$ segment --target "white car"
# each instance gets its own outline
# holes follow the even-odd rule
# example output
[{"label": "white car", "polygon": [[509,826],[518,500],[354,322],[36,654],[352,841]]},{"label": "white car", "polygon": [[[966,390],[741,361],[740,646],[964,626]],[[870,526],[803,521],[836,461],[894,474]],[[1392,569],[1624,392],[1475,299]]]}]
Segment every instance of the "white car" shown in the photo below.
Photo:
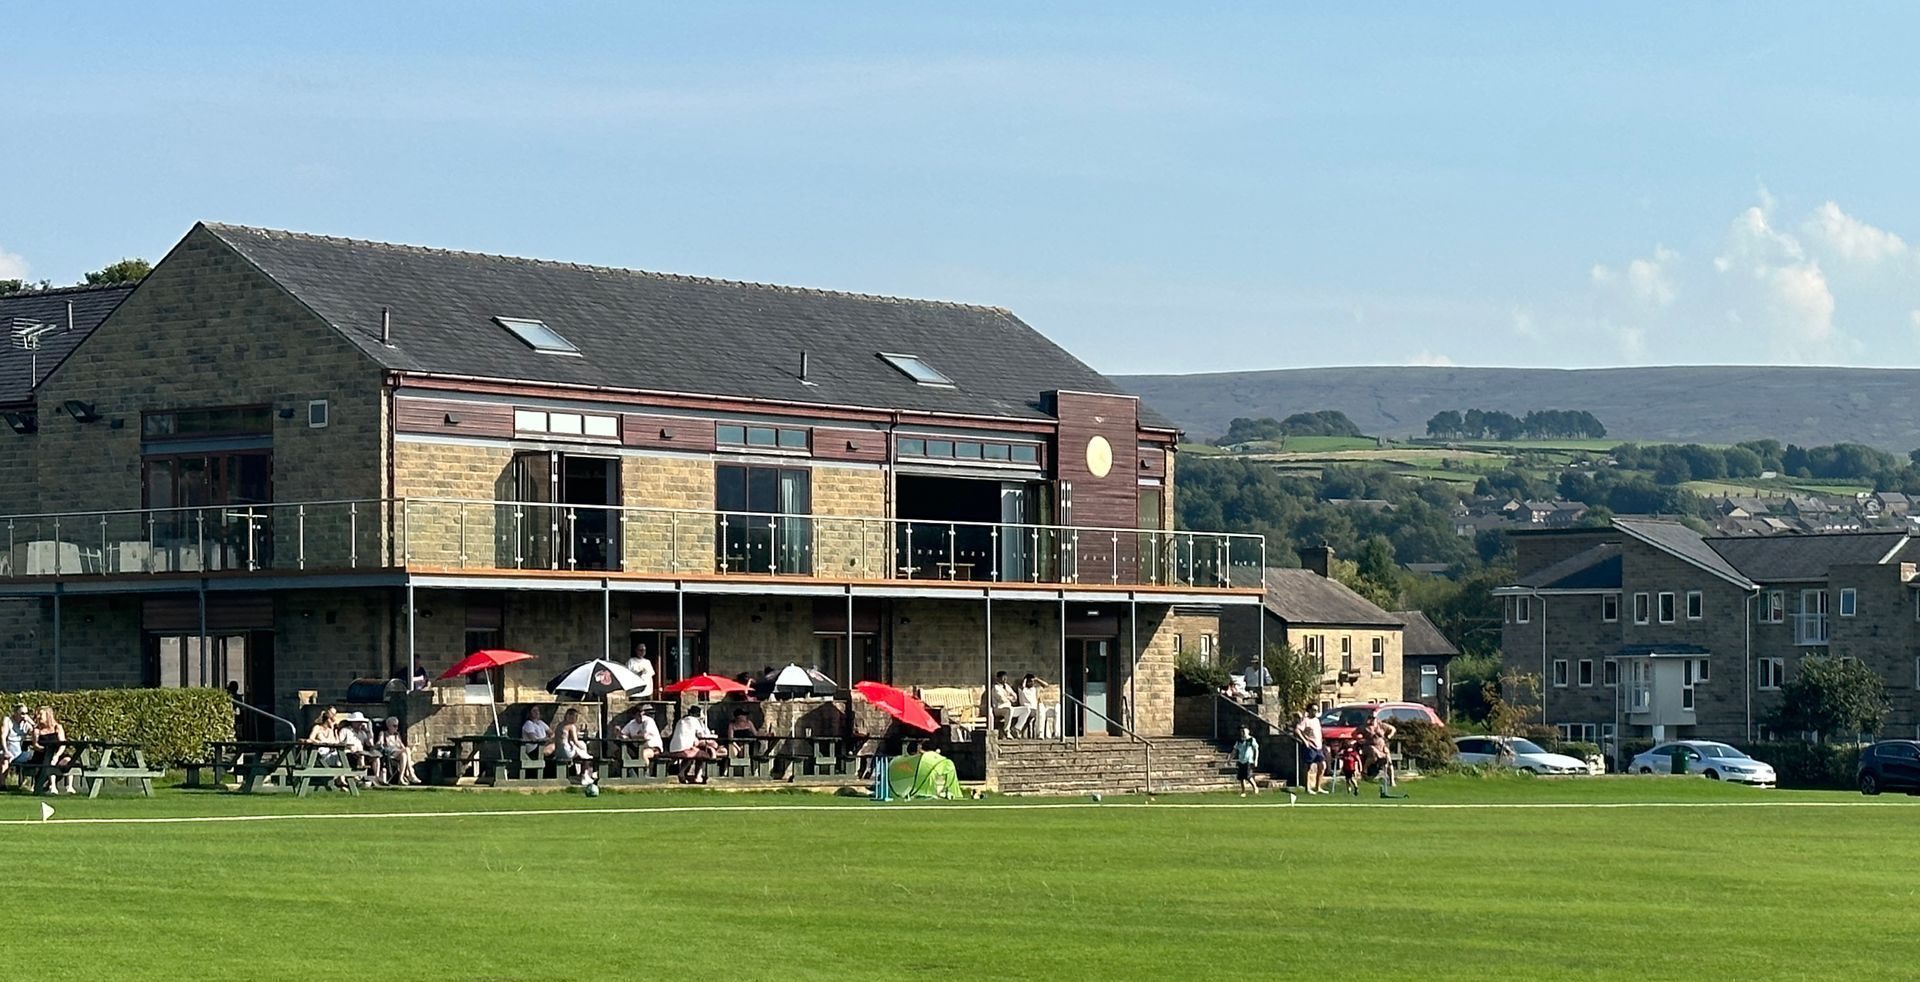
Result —
[{"label": "white car", "polygon": [[1683,757],[1685,773],[1704,776],[1711,779],[1762,786],[1772,786],[1777,783],[1775,771],[1770,765],[1752,758],[1734,747],[1718,742],[1692,740],[1663,743],[1633,758],[1628,765],[1629,772],[1640,774],[1674,774],[1674,757]]},{"label": "white car", "polygon": [[1507,767],[1527,773],[1543,775],[1590,775],[1591,771],[1587,762],[1568,756],[1549,752],[1525,738],[1490,736],[1463,736],[1455,739],[1457,758],[1460,763]]}]

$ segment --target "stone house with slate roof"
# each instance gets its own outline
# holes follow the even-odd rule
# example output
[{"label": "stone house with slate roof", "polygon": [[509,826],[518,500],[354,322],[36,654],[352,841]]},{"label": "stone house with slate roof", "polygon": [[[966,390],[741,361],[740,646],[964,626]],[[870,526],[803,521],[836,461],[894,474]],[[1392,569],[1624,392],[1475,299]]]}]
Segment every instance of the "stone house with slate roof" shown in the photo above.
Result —
[{"label": "stone house with slate roof", "polygon": [[1270,568],[1259,577],[1250,570],[1235,570],[1235,582],[1261,582],[1265,589],[1259,618],[1252,608],[1234,608],[1221,611],[1222,644],[1230,665],[1238,669],[1256,661],[1262,643],[1286,645],[1318,659],[1323,667],[1319,698],[1323,707],[1348,703],[1396,701],[1403,697],[1403,618],[1378,607],[1330,575],[1334,556],[1330,547],[1317,546],[1301,549],[1302,568]]},{"label": "stone house with slate roof", "polygon": [[1920,554],[1905,531],[1756,536],[1704,536],[1677,522],[1616,518],[1611,527],[1514,532],[1517,582],[1495,592],[1504,598],[1503,648],[1506,672],[1533,674],[1542,681],[1541,720],[1569,737],[1584,740],[1707,738],[1738,742],[1763,737],[1765,717],[1778,706],[1779,690],[1810,654],[1858,658],[1883,676],[1892,705],[1884,735],[1920,737]]},{"label": "stone house with slate roof", "polygon": [[0,566],[0,688],[238,684],[250,704],[290,716],[304,692],[335,701],[352,680],[438,671],[476,647],[518,647],[539,655],[496,682],[507,701],[541,700],[545,678],[575,660],[643,653],[664,682],[707,671],[728,675],[791,663],[816,666],[843,686],[867,678],[918,687],[960,717],[974,712],[992,671],[1041,674],[1068,734],[1171,733],[1174,608],[1184,620],[1262,598],[1229,582],[1232,566],[1261,567],[1261,538],[1172,530],[1176,428],[1006,310],[428,249],[226,225],[197,224],[136,289],[75,294],[102,315],[29,392],[0,388],[36,425],[4,439],[8,539]]}]

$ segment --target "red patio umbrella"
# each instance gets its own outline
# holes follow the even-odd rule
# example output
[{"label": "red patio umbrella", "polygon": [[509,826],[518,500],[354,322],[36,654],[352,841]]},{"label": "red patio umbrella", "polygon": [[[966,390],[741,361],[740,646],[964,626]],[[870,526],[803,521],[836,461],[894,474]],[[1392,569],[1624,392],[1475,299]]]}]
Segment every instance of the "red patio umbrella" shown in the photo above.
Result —
[{"label": "red patio umbrella", "polygon": [[855,684],[854,690],[877,708],[904,724],[930,733],[936,729],[938,724],[922,701],[904,690],[877,682],[866,681]]},{"label": "red patio umbrella", "polygon": [[525,652],[501,649],[482,649],[472,653],[455,664],[437,678],[443,680],[484,671],[517,662],[531,659],[535,656]]},{"label": "red patio umbrella", "polygon": [[661,691],[667,693],[697,692],[718,693],[724,694],[747,691],[748,687],[732,679],[708,673],[693,676],[663,687]]}]

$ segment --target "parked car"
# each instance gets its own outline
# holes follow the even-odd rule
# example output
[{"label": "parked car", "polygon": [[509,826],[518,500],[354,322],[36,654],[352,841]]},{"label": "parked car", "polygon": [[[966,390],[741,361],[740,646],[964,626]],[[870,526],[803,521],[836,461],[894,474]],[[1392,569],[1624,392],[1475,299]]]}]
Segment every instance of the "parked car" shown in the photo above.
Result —
[{"label": "parked car", "polygon": [[1409,720],[1424,721],[1436,726],[1444,724],[1432,709],[1419,703],[1395,702],[1337,705],[1323,713],[1320,719],[1324,739],[1330,742],[1344,741],[1350,739],[1355,729],[1370,724],[1377,715],[1396,725]]},{"label": "parked car", "polygon": [[1458,762],[1468,764],[1509,767],[1527,773],[1543,775],[1592,775],[1588,762],[1566,755],[1552,753],[1525,738],[1492,736],[1462,736],[1454,740]]},{"label": "parked car", "polygon": [[1776,775],[1772,766],[1752,758],[1743,752],[1727,744],[1710,741],[1688,740],[1661,744],[1633,758],[1627,768],[1630,773],[1645,774],[1675,774],[1674,759],[1682,758],[1685,773],[1705,776],[1709,779],[1763,786],[1776,785]]},{"label": "parked car", "polygon": [[1900,790],[1912,794],[1920,794],[1920,741],[1904,740],[1880,741],[1861,750],[1857,774],[1857,784],[1864,795],[1876,795],[1886,790]]}]

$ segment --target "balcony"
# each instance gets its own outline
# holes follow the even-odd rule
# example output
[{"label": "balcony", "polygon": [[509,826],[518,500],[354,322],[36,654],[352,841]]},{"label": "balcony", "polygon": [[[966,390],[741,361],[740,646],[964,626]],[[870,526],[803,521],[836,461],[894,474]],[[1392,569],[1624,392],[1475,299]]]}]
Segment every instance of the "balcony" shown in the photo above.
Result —
[{"label": "balcony", "polygon": [[1814,646],[1828,644],[1830,627],[1828,615],[1824,613],[1801,613],[1793,616],[1794,630],[1794,644],[1801,646]]},{"label": "balcony", "polygon": [[396,570],[485,573],[514,571],[571,574],[999,584],[1146,586],[1209,590],[1229,588],[1234,567],[1257,571],[1264,565],[1264,538],[1258,535],[1003,523],[957,522],[420,498],[401,498],[28,515],[4,518],[5,550],[0,553],[0,578],[19,580],[181,573],[233,575]]}]

